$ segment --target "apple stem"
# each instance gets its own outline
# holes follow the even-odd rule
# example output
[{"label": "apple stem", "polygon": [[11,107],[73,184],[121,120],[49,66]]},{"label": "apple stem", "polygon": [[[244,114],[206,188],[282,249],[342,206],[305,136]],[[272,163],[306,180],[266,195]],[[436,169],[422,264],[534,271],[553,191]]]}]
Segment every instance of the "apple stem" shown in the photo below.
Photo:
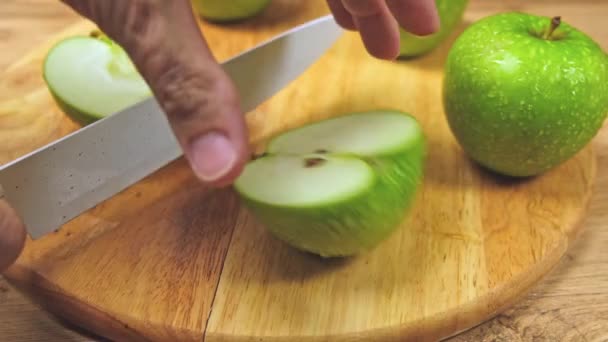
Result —
[{"label": "apple stem", "polygon": [[551,39],[551,37],[554,32],[559,26],[561,23],[561,18],[560,16],[556,16],[552,18],[550,26],[548,31],[545,32],[544,39]]},{"label": "apple stem", "polygon": [[308,168],[318,166],[326,161],[325,159],[319,158],[307,158],[305,161],[305,167]]}]

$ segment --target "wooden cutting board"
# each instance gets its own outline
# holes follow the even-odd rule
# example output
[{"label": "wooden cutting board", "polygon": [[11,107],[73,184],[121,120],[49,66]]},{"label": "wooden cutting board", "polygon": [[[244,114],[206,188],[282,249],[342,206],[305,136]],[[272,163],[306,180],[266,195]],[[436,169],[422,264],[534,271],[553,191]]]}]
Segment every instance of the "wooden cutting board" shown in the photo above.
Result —
[{"label": "wooden cutting board", "polygon": [[[253,144],[261,146],[266,138],[291,127],[354,110],[391,107],[413,113],[424,126],[429,146],[426,180],[411,213],[400,230],[370,253],[344,260],[323,260],[294,250],[271,237],[241,205],[231,189],[209,190],[198,183],[183,160],[179,160],[87,212],[44,239],[28,241],[24,253],[4,276],[17,288],[51,312],[93,332],[115,340],[195,341],[411,341],[434,340],[450,336],[493,317],[517,300],[556,264],[578,232],[578,223],[584,216],[595,175],[595,158],[590,146],[561,166],[537,178],[515,183],[486,173],[467,160],[448,129],[440,103],[441,68],[451,41],[424,58],[398,62],[379,61],[368,56],[356,34],[347,32],[327,54],[293,84],[247,116]],[[62,32],[6,70],[0,82],[0,151],[8,160],[78,128],[56,108],[40,77],[40,63],[50,44],[67,35],[88,32],[94,26],[83,20]],[[323,1],[289,2],[277,0],[263,16],[244,24],[227,26],[200,24],[220,61],[280,32],[328,12]]]}]

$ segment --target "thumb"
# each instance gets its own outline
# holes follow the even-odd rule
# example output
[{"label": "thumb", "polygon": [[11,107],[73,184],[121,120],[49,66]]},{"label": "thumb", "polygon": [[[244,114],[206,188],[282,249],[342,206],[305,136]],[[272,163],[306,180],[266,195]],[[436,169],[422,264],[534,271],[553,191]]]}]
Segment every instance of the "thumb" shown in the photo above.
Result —
[{"label": "thumb", "polygon": [[24,226],[14,210],[10,207],[6,201],[0,198],[0,272],[2,272],[12,264],[18,257],[24,246],[26,234]]},{"label": "thumb", "polygon": [[213,186],[229,185],[239,175],[250,156],[246,125],[236,88],[231,80],[214,58],[201,33],[189,0],[160,1],[154,0],[127,1],[121,0],[91,1],[65,1],[78,11],[93,20],[106,34],[121,45],[129,55],[140,73],[149,85],[155,97],[165,113],[178,141],[195,174],[204,182]]},{"label": "thumb", "polygon": [[147,69],[151,87],[159,103],[165,111],[169,122],[195,174],[205,183],[220,186],[230,183],[238,176],[249,156],[247,131],[237,92],[232,82],[216,63],[200,58],[200,54],[193,53],[190,59],[187,55],[171,57],[172,62]]},{"label": "thumb", "polygon": [[159,103],[163,108],[188,161],[196,175],[204,182],[216,186],[222,186],[231,183],[240,173],[249,156],[247,130],[238,95],[234,85],[228,76],[215,60],[200,32],[188,0],[162,2],[157,8],[161,13],[157,15],[152,14],[149,19],[148,29],[141,34],[129,34],[125,40],[126,50],[133,56],[134,62],[147,80]]}]

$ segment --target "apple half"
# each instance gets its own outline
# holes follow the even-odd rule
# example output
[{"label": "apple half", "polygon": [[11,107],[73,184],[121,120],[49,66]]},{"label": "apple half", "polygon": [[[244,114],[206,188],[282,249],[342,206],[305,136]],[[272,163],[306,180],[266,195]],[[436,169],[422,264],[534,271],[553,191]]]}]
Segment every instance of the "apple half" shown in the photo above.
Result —
[{"label": "apple half", "polygon": [[235,188],[253,214],[272,234],[295,248],[325,257],[342,257],[357,254],[375,247],[401,225],[413,202],[416,193],[422,182],[425,156],[425,139],[421,127],[415,118],[408,114],[389,110],[351,113],[305,125],[278,135],[269,142],[265,153],[247,164],[243,172],[235,182]]},{"label": "apple half", "polygon": [[73,36],[63,39],[55,44],[49,51],[45,58],[43,65],[43,78],[52,96],[64,113],[81,125],[85,125],[127,108],[139,102],[152,95],[150,88],[141,76],[122,47],[102,34],[93,33],[89,36]]}]

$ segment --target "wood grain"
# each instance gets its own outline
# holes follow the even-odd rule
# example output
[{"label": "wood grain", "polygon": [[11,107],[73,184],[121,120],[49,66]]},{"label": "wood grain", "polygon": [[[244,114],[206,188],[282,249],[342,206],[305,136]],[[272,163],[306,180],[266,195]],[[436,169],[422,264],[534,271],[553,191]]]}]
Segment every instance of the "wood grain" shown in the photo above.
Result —
[{"label": "wood grain", "polygon": [[3,47],[0,62],[0,70],[4,70],[9,65],[21,58],[35,46],[39,45],[45,42],[53,33],[64,29],[67,25],[77,21],[80,18],[66,6],[62,5],[59,1],[51,0],[3,0],[0,6],[0,39]]},{"label": "wood grain", "polygon": [[[9,276],[20,288],[52,309],[60,309],[94,331],[111,332],[116,339],[151,337],[201,338],[201,323],[189,321],[187,316],[206,311],[205,299],[192,306],[192,296],[209,294],[218,278],[212,275],[201,280],[187,260],[177,270],[171,264],[199,253],[203,270],[214,269],[231,243],[209,323],[208,340],[220,340],[235,334],[277,336],[287,332],[317,332],[344,333],[381,323],[398,327],[368,333],[374,338],[412,331],[405,322],[489,293],[450,319],[443,316],[419,325],[417,329],[449,334],[469,325],[490,308],[479,309],[480,303],[500,306],[501,298],[493,297],[489,290],[510,279],[520,286],[507,288],[517,293],[548,271],[568,245],[571,237],[555,227],[575,227],[564,218],[577,219],[576,204],[569,213],[569,201],[584,200],[588,192],[582,191],[593,175],[580,176],[586,162],[592,162],[589,149],[559,170],[528,185],[501,184],[469,165],[452,142],[443,140],[447,130],[437,114],[436,96],[437,66],[445,49],[404,67],[398,86],[381,95],[366,83],[365,71],[381,80],[396,70],[393,65],[365,59],[355,47],[346,59],[346,51],[336,47],[331,56],[302,78],[298,86],[290,87],[249,118],[255,142],[288,127],[344,111],[413,97],[420,103],[397,103],[403,109],[428,114],[419,116],[428,130],[440,132],[430,137],[435,157],[430,157],[430,178],[411,222],[424,224],[413,233],[401,232],[373,253],[346,263],[327,264],[295,252],[271,239],[246,211],[239,208],[229,190],[213,193],[197,186],[180,160],[132,189],[93,210],[39,245],[32,245]],[[581,305],[565,306],[562,301],[571,288],[551,293],[551,276],[547,292],[523,301],[521,305],[483,326],[458,337],[463,341],[498,338],[527,340],[541,336],[574,340],[606,338],[606,290],[588,291],[579,297],[585,303],[596,302],[597,319],[583,321],[593,313]],[[239,51],[239,46],[251,44],[283,26],[270,19],[268,26],[251,24],[260,34],[246,40],[214,39],[224,28],[211,26],[205,30],[219,55],[226,57]],[[364,65],[363,75],[352,76],[354,81],[340,87],[340,98],[320,95],[332,92],[330,81],[310,87],[301,86],[317,79],[318,74],[327,75],[328,64],[334,76]],[[423,309],[393,315],[398,306],[384,310],[374,299],[390,304],[400,295]],[[323,13],[316,8],[279,1],[277,7],[290,13],[304,13],[293,22]],[[209,247],[191,248],[198,242],[183,241],[183,234],[205,226]],[[572,277],[580,280],[571,287],[580,290],[599,264],[588,259],[578,261],[588,270]],[[474,4],[467,15],[472,19],[502,7],[496,2]],[[559,188],[551,186],[565,174],[576,174],[581,183]],[[329,297],[342,311],[312,310]],[[304,102],[299,113],[293,114],[293,102],[300,98],[322,99],[314,104]],[[177,279],[196,279],[203,289],[173,285]],[[407,272],[381,273],[389,264],[399,271],[393,260],[408,265]],[[232,214],[230,220],[214,215],[213,204]],[[440,282],[459,280],[455,291],[445,291]],[[357,37],[347,36],[339,44],[360,47]],[[591,10],[569,10],[583,22]],[[245,32],[238,25],[229,28],[230,34],[243,36]],[[211,200],[211,207],[204,210],[193,201]],[[549,10],[569,9],[566,3],[558,1]],[[460,173],[441,172],[448,166],[459,166]],[[531,11],[549,11],[540,1]],[[510,206],[506,198],[530,205]],[[145,209],[154,214],[145,218],[136,216]],[[153,251],[164,251],[163,258],[151,258]],[[598,11],[602,3],[590,1],[588,5]],[[574,329],[566,316],[579,318]],[[506,297],[511,303],[513,293],[496,291]],[[152,296],[154,301],[140,299],[137,294]],[[161,260],[159,265],[148,263],[146,259]],[[449,191],[454,184],[459,184],[459,192]],[[216,247],[216,257],[205,257]],[[173,303],[186,301],[181,310]],[[566,259],[562,269],[575,261]],[[406,296],[415,288],[417,297]],[[541,260],[534,268],[527,268],[531,263]],[[178,244],[186,256],[175,251]],[[136,315],[123,308],[132,306]],[[463,214],[452,212],[462,206]],[[415,283],[429,280],[425,287]],[[26,285],[37,284],[28,292]],[[598,24],[598,35],[605,35]],[[542,194],[530,199],[529,193]],[[291,116],[285,121],[286,108]],[[533,228],[527,232],[521,224]]]}]

